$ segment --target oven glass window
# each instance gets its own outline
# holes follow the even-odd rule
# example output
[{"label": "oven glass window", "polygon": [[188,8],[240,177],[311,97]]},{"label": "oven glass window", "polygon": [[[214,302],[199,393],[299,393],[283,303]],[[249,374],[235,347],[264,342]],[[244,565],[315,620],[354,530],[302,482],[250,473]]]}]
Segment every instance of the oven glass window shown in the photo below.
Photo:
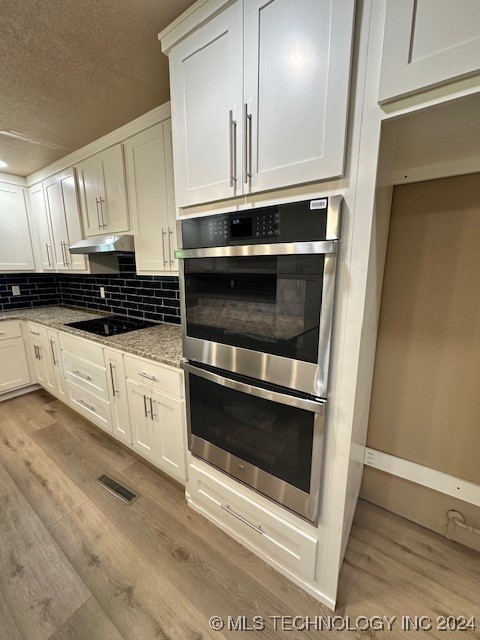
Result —
[{"label": "oven glass window", "polygon": [[243,393],[190,374],[189,378],[190,394],[191,429],[192,434],[251,464],[252,464],[309,494],[310,488],[315,413],[274,402]]},{"label": "oven glass window", "polygon": [[216,258],[194,258],[185,260],[185,292],[187,332],[188,336],[312,363],[316,363],[318,359],[319,330],[322,296],[324,255],[295,255]]}]

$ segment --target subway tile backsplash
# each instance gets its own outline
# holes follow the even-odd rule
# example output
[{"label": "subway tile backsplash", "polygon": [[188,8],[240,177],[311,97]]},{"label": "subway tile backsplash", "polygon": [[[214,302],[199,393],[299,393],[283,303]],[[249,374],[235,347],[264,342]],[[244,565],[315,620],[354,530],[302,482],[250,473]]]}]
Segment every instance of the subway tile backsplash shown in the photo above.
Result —
[{"label": "subway tile backsplash", "polygon": [[[61,304],[154,320],[179,324],[180,319],[179,285],[177,276],[136,276],[134,256],[119,256],[119,274],[88,275],[64,274],[0,275],[0,308],[3,310],[53,304]],[[11,286],[16,284],[20,286],[21,296],[12,296]],[[106,298],[100,298],[100,286],[105,287]]]},{"label": "subway tile backsplash", "polygon": [[[55,304],[59,304],[60,294],[58,276],[54,274],[7,274],[9,275],[0,274],[0,310],[8,310],[18,308],[31,308],[37,306],[42,306]],[[14,296],[12,292],[12,286],[17,285],[20,289],[20,295]]]}]

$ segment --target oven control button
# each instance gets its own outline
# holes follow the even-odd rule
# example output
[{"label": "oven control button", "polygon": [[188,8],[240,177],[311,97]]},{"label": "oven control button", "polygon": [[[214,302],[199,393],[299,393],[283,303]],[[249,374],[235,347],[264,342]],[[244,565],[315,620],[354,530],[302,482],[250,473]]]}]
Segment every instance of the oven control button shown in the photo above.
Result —
[{"label": "oven control button", "polygon": [[239,464],[237,467],[240,472],[243,473],[245,472],[245,466],[243,464]]}]

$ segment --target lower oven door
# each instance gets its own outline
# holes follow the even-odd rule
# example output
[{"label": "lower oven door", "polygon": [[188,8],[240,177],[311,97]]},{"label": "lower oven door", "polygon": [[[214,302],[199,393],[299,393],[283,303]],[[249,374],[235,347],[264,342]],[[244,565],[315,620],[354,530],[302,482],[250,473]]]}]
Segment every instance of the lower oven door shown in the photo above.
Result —
[{"label": "lower oven door", "polygon": [[286,394],[272,386],[260,386],[239,376],[227,377],[211,370],[184,363],[182,366],[186,373],[189,449],[193,455],[204,460],[312,522],[317,522],[322,472],[326,401]]}]

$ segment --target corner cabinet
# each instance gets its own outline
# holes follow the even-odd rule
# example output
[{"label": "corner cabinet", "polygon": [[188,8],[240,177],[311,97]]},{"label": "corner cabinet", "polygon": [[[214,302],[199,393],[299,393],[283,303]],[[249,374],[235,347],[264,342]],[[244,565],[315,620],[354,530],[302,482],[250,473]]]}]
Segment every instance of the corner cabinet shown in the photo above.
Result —
[{"label": "corner cabinet", "polygon": [[183,39],[182,21],[165,37],[167,30],[161,34],[163,47],[169,56],[171,85],[176,198],[178,207],[185,207],[257,192],[336,177],[343,174],[345,149],[355,0],[301,0],[237,0],[222,11],[211,19]]},{"label": "corner cabinet", "polygon": [[173,169],[172,138],[171,118],[149,128],[126,140],[124,144],[130,213],[135,243],[136,263],[137,273],[142,274],[166,273],[167,275],[178,272],[178,264],[173,252],[177,247]]},{"label": "corner cabinet", "polygon": [[448,0],[388,0],[387,4],[379,98],[379,102],[386,102],[444,84],[460,78],[480,72],[480,13],[478,0],[463,0],[459,3]]},{"label": "corner cabinet", "polygon": [[[70,254],[68,247],[83,238],[74,170],[70,168],[51,177],[43,183],[43,190],[45,195],[46,217],[39,219],[39,233],[41,240],[41,248],[46,247],[46,256],[49,266],[54,268],[58,271],[87,271],[87,261],[84,256]],[[46,242],[49,231],[51,235],[50,245]],[[39,201],[36,206],[41,216],[41,206]]]},{"label": "corner cabinet", "polygon": [[85,232],[86,237],[112,233],[128,232],[130,228],[128,209],[123,149],[121,144],[117,144],[103,151],[80,162],[76,167],[79,184],[80,200]]},{"label": "corner cabinet", "polygon": [[0,236],[0,272],[16,272],[35,271],[35,264],[29,224],[26,205],[25,192],[22,187],[6,183],[0,183],[0,227],[2,232]]}]

